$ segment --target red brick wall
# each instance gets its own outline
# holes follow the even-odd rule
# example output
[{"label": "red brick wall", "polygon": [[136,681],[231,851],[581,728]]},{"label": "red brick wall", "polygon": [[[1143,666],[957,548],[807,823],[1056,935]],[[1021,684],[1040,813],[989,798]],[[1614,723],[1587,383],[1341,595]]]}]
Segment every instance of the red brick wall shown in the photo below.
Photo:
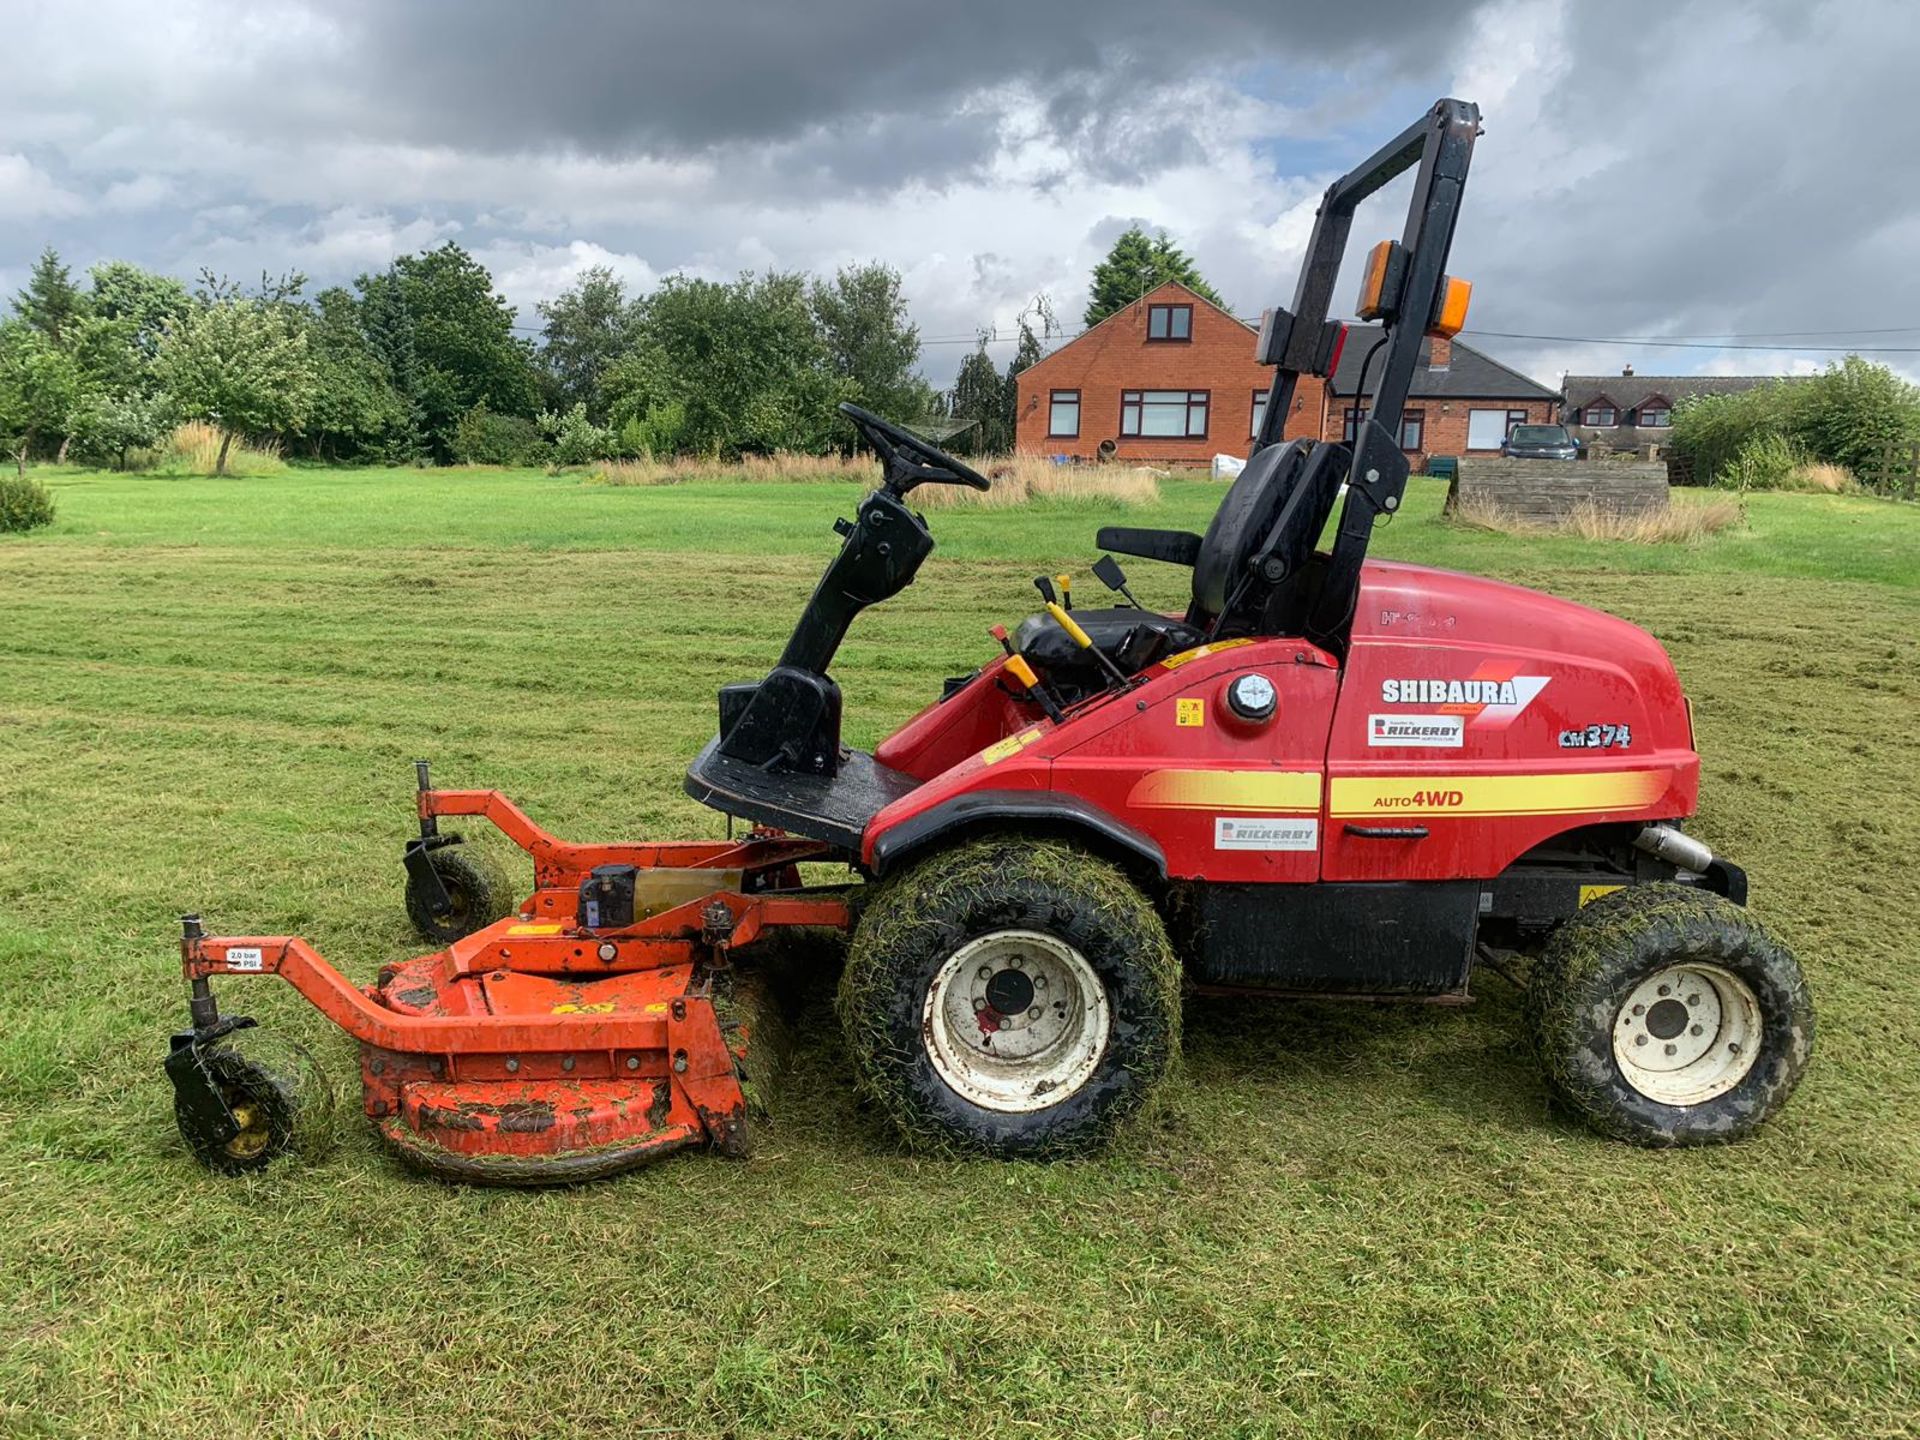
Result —
[{"label": "red brick wall", "polygon": [[[1497,456],[1498,449],[1467,450],[1469,412],[1475,409],[1526,410],[1527,423],[1551,423],[1555,404],[1550,400],[1471,399],[1449,398],[1444,401],[1416,396],[1407,403],[1407,412],[1420,411],[1423,417],[1422,445],[1418,450],[1408,452],[1416,473],[1427,455],[1469,456]],[[1353,403],[1349,397],[1336,397],[1329,401],[1323,439],[1339,442],[1345,439],[1345,410]]]},{"label": "red brick wall", "polygon": [[[1245,457],[1249,448],[1253,393],[1267,391],[1274,371],[1253,361],[1255,335],[1245,324],[1171,282],[1133,303],[1019,375],[1015,446],[1021,453],[1062,454],[1093,458],[1102,440],[1114,440],[1119,459],[1205,466],[1216,452]],[[1204,390],[1209,392],[1207,435],[1203,437],[1121,437],[1121,394],[1128,390]],[[1284,431],[1287,438],[1318,433],[1322,424],[1323,386],[1317,377],[1305,376],[1296,388],[1294,413]],[[1192,304],[1192,339],[1186,343],[1147,340],[1149,304]],[[1077,437],[1049,437],[1050,392],[1076,389],[1080,395],[1080,423]]]},{"label": "red brick wall", "polygon": [[[1246,325],[1178,285],[1169,282],[1041,360],[1019,376],[1015,445],[1019,452],[1094,458],[1102,440],[1114,440],[1119,460],[1205,466],[1215,453],[1248,454],[1253,393],[1268,390],[1273,369],[1253,362],[1255,335]],[[1469,411],[1479,408],[1525,410],[1529,424],[1552,421],[1553,401],[1415,397],[1406,407],[1423,413],[1422,445],[1409,456],[1417,471],[1427,455],[1491,455],[1497,450],[1466,450]],[[1208,390],[1208,429],[1205,438],[1120,437],[1123,390]],[[1351,399],[1328,396],[1319,377],[1301,376],[1283,438],[1314,436],[1337,442],[1344,438],[1344,412]],[[1164,303],[1193,305],[1191,342],[1148,341],[1148,305]],[[1080,431],[1076,437],[1049,437],[1050,394],[1057,389],[1080,392]],[[1430,360],[1444,366],[1450,362],[1452,342],[1435,339]]]}]

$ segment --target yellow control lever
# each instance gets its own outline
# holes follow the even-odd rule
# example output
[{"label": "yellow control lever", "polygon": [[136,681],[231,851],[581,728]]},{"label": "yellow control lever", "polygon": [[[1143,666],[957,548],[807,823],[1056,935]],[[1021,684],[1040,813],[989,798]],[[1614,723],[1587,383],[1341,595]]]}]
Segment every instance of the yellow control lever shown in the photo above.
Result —
[{"label": "yellow control lever", "polygon": [[1045,603],[1045,608],[1051,616],[1066,632],[1079,648],[1093,650],[1093,640],[1078,624],[1061,604],[1050,601]]},{"label": "yellow control lever", "polygon": [[1071,585],[1071,579],[1069,575],[1064,573],[1055,575],[1054,580],[1058,589],[1061,603],[1069,609],[1072,605],[1070,589]]}]

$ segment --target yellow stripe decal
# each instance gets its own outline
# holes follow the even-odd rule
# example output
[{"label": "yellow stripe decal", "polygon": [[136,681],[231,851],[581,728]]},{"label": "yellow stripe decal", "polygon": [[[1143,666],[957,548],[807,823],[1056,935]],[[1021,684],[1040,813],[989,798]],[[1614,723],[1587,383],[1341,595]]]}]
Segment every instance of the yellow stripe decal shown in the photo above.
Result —
[{"label": "yellow stripe decal", "polygon": [[1231,810],[1315,812],[1320,805],[1321,779],[1320,773],[1270,770],[1167,770],[1150,771],[1135,784],[1127,799],[1131,806]]},{"label": "yellow stripe decal", "polygon": [[1333,817],[1568,814],[1638,809],[1649,805],[1669,787],[1670,775],[1661,771],[1481,775],[1407,775],[1388,777],[1336,777],[1331,782],[1329,812]]}]

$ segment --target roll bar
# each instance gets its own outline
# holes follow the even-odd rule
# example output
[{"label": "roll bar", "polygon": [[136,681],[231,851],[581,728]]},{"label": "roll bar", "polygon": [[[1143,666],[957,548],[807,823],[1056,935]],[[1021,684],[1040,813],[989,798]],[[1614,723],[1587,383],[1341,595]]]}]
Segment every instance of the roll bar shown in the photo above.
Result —
[{"label": "roll bar", "polygon": [[1327,317],[1357,205],[1409,169],[1419,167],[1402,238],[1404,269],[1395,313],[1385,321],[1387,352],[1367,422],[1358,428],[1347,480],[1348,490],[1319,599],[1306,628],[1311,639],[1344,653],[1357,595],[1361,569],[1376,517],[1398,510],[1409,471],[1397,437],[1422,341],[1436,313],[1480,117],[1477,104],[1442,98],[1425,116],[1327,189],[1320,206],[1290,312],[1281,310],[1263,331],[1261,360],[1277,365],[1254,451],[1279,442],[1301,373],[1330,375],[1338,350]]}]

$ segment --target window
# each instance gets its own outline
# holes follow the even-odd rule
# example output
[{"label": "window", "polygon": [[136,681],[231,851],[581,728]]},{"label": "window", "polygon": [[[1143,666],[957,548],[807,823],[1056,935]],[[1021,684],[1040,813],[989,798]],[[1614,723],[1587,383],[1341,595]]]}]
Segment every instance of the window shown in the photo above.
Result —
[{"label": "window", "polygon": [[1209,392],[1202,390],[1131,390],[1123,392],[1120,434],[1124,437],[1204,438],[1208,431]]},{"label": "window", "polygon": [[[1400,436],[1400,446],[1403,450],[1416,452],[1421,450],[1424,436],[1424,411],[1417,409],[1403,411]],[[1366,418],[1367,411],[1357,407],[1348,407],[1344,414],[1343,441],[1350,445],[1355,442],[1360,423]]]},{"label": "window", "polygon": [[1614,427],[1617,423],[1617,410],[1610,401],[1591,402],[1585,407],[1583,423],[1590,427]]},{"label": "window", "polygon": [[1638,425],[1642,427],[1668,427],[1671,423],[1671,404],[1665,398],[1656,396],[1643,401],[1638,408]]},{"label": "window", "polygon": [[1528,411],[1521,409],[1511,409],[1506,412],[1506,424],[1502,439],[1510,437],[1515,427],[1528,423],[1529,419]]},{"label": "window", "polygon": [[1490,452],[1499,450],[1506,436],[1509,412],[1503,409],[1484,409],[1474,408],[1469,410],[1468,419],[1467,450],[1472,451]]},{"label": "window", "polygon": [[1249,439],[1258,438],[1264,419],[1270,392],[1264,389],[1252,391],[1251,414]]},{"label": "window", "polygon": [[1148,307],[1148,324],[1147,339],[1151,342],[1190,342],[1192,332],[1192,305],[1157,304]]},{"label": "window", "polygon": [[1080,431],[1080,392],[1076,390],[1053,390],[1050,394],[1048,438],[1078,438]]}]

